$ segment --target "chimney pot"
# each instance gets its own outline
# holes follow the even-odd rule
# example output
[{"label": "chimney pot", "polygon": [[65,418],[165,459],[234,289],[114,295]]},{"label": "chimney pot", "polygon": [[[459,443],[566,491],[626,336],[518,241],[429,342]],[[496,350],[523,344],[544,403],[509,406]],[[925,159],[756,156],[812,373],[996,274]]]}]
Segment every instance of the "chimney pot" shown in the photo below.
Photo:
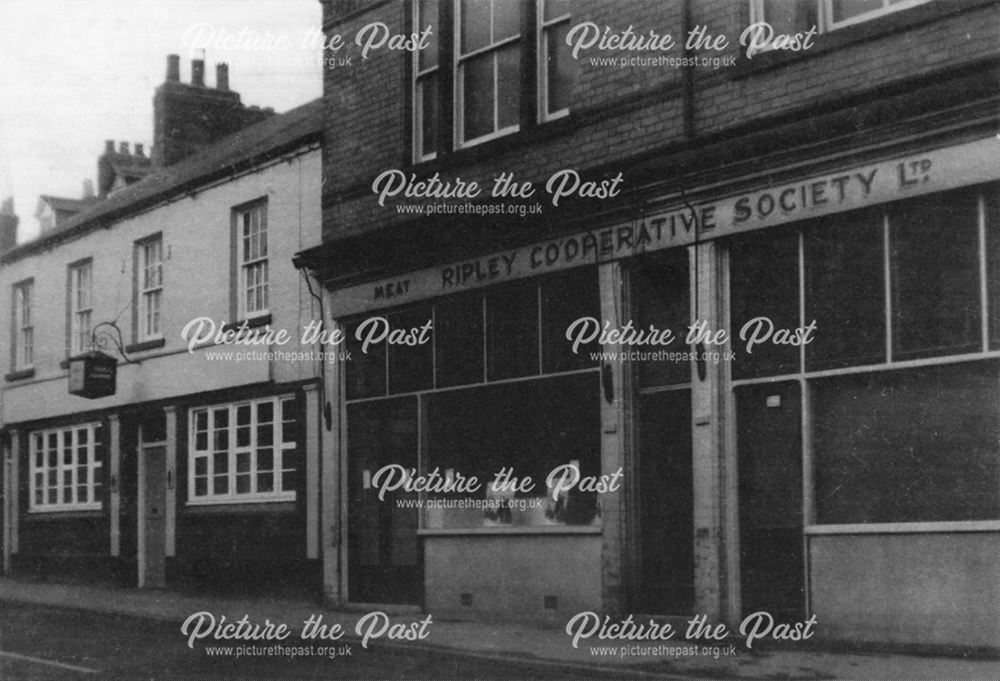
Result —
[{"label": "chimney pot", "polygon": [[169,54],[167,57],[167,68],[166,81],[175,81],[175,82],[180,80],[180,59],[179,55],[173,54]]},{"label": "chimney pot", "polygon": [[192,60],[192,85],[199,87],[204,87],[204,70],[205,64],[203,59]]},{"label": "chimney pot", "polygon": [[89,178],[83,180],[83,198],[86,199],[93,198],[95,195],[93,181]]},{"label": "chimney pot", "polygon": [[224,63],[216,63],[216,89],[223,91],[229,91],[229,83],[228,64]]},{"label": "chimney pot", "polygon": [[105,153],[114,153],[115,146],[114,145],[114,140],[105,140]]},{"label": "chimney pot", "polygon": [[129,143],[126,141],[121,141],[119,144],[119,155],[129,155]]},{"label": "chimney pot", "polygon": [[133,152],[135,156],[140,157],[145,157],[144,150],[144,143],[135,143]]}]

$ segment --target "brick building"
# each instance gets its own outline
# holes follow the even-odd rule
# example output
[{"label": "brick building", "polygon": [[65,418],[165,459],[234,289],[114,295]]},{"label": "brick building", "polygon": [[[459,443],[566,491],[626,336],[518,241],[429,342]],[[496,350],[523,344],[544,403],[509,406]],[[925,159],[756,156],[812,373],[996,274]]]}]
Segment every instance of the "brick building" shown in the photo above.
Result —
[{"label": "brick building", "polygon": [[[562,620],[580,610],[672,616],[698,613],[733,623],[761,608],[789,621],[815,614],[823,638],[992,647],[999,636],[995,553],[1000,527],[1000,365],[1000,268],[997,3],[678,0],[671,2],[442,2],[324,2],[324,31],[340,63],[326,72],[322,246],[300,252],[297,263],[323,280],[326,311],[353,340],[372,316],[413,332],[432,322],[428,343],[372,345],[326,377],[335,416],[325,458],[332,463],[323,512],[324,591],[340,603],[403,603],[453,615]],[[536,482],[531,492],[386,492],[380,502],[378,471],[393,464],[454,482],[472,474],[485,481],[505,467]],[[549,494],[545,473],[567,464],[586,476],[623,474],[614,490]],[[670,346],[632,345],[571,324],[582,317],[609,328],[672,329],[676,339]],[[488,196],[501,172],[534,184],[530,197]],[[791,38],[749,49],[744,31],[758,21]],[[700,320],[712,334],[686,346],[688,326]],[[445,500],[420,512],[399,500]],[[578,191],[553,203],[562,179]],[[590,352],[640,351],[622,358]]]}]

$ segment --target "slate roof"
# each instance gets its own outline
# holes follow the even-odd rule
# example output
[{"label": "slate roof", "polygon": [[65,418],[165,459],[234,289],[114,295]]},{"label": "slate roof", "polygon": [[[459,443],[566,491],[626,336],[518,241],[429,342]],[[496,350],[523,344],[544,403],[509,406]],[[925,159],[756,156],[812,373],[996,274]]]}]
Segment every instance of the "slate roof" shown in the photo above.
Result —
[{"label": "slate roof", "polygon": [[102,227],[109,227],[116,221],[172,196],[195,191],[201,186],[213,180],[240,172],[295,148],[310,139],[320,140],[323,128],[323,102],[321,98],[243,129],[180,161],[119,190],[64,221],[54,229],[29,242],[24,243],[4,254],[0,261],[5,262],[16,260],[40,249]]}]

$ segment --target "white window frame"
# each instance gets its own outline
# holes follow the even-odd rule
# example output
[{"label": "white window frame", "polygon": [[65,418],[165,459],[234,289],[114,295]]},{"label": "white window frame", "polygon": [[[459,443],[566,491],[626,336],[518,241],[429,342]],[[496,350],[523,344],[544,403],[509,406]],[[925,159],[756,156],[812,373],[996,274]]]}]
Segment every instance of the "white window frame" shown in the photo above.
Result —
[{"label": "white window frame", "polygon": [[[412,119],[413,161],[416,163],[433,160],[438,156],[437,151],[424,154],[425,141],[423,135],[423,101],[421,83],[432,79],[436,77],[438,81],[438,92],[440,101],[441,67],[440,63],[421,69],[420,64],[420,52],[414,54],[412,61],[412,79],[411,86],[413,115]],[[414,2],[412,7],[414,32],[420,32],[429,22],[420,16],[420,0]],[[433,24],[437,25],[439,17],[434,17]]]},{"label": "white window frame", "polygon": [[[461,0],[456,0],[454,15],[453,50],[454,60],[453,64],[454,118],[454,148],[459,149],[471,147],[505,136],[516,133],[520,130],[520,121],[510,126],[499,128],[499,96],[497,54],[500,50],[512,44],[520,43],[524,37],[522,32],[498,41],[493,41],[493,15],[492,3],[496,0],[491,0],[490,27],[490,42],[486,45],[466,54],[462,54],[461,11]],[[464,85],[463,70],[465,62],[491,52],[493,56],[493,131],[470,140],[465,140],[464,121]]]},{"label": "white window frame", "polygon": [[86,260],[70,266],[70,279],[71,355],[75,355],[85,352],[90,349],[91,344],[93,301],[93,260]]},{"label": "white window frame", "polygon": [[[100,486],[97,480],[98,471],[103,465],[98,456],[100,423],[95,422],[38,431],[29,432],[29,512],[55,512],[100,510],[103,503],[97,498]],[[67,445],[67,437],[72,459],[68,465],[65,461],[64,452]],[[82,484],[86,489],[86,499],[78,499],[79,488]],[[67,487],[71,487],[71,501],[64,501],[64,493]],[[86,468],[87,479],[81,482],[79,478],[80,468]],[[49,465],[50,454],[53,450],[56,456],[56,466]],[[87,442],[81,445],[80,438],[81,431],[87,433]],[[51,436],[56,438],[54,451],[48,444]],[[56,498],[54,502],[49,501],[49,493],[55,489]],[[49,478],[53,471],[56,477],[55,485],[51,483]],[[84,463],[80,463],[81,447],[86,458]],[[39,491],[43,494],[41,502],[35,497]],[[69,473],[69,482],[65,479]]]},{"label": "white window frame", "polygon": [[[236,236],[238,252],[239,281],[238,310],[241,319],[249,319],[269,314],[269,268],[268,251],[267,202],[261,201],[237,210]],[[251,305],[249,299],[251,291],[259,291],[261,300]],[[256,232],[254,220],[256,216]]]},{"label": "white window frame", "polygon": [[14,370],[26,370],[34,367],[34,330],[32,318],[32,309],[34,293],[34,281],[29,279],[14,285]]},{"label": "white window frame", "polygon": [[[295,454],[298,449],[297,438],[284,442],[283,403],[296,400],[292,394],[199,407],[189,410],[188,505],[284,502],[296,500],[296,491],[282,488],[283,473],[296,470]],[[257,492],[258,465],[258,450],[266,447],[257,442],[257,406],[264,403],[272,403],[272,472],[273,476],[272,491]],[[214,422],[216,411],[227,410],[227,492],[214,493]],[[237,410],[247,406],[250,411],[250,435],[249,444],[237,447]],[[237,459],[240,454],[249,455],[250,462],[249,471],[240,471],[250,477],[249,492],[237,493]],[[196,494],[196,480],[199,476],[206,480],[206,494]],[[207,430],[197,430],[197,417],[204,412]],[[198,460],[205,460],[205,475],[196,475]],[[205,432],[205,447],[197,447],[197,435]],[[296,429],[299,415],[293,404],[296,421],[289,426]]]},{"label": "white window frame", "polygon": [[163,338],[162,323],[163,267],[163,258],[162,237],[158,237],[137,244],[139,265],[138,280],[139,287],[138,336],[139,341],[157,340]]},{"label": "white window frame", "polygon": [[540,123],[559,119],[569,114],[569,108],[565,107],[549,113],[549,105],[548,52],[547,32],[563,23],[569,23],[571,19],[571,12],[567,12],[548,20],[545,19],[545,4],[549,0],[537,0],[537,38],[536,42],[538,54],[537,62],[538,66],[537,78],[538,88],[538,119]]},{"label": "white window frame", "polygon": [[[930,0],[882,0],[881,7],[838,22],[834,21],[834,3],[838,0],[807,0],[817,3],[817,29],[820,34],[829,33],[836,30],[863,23],[930,2]],[[764,8],[764,0],[750,0],[750,23],[768,22]],[[771,51],[770,46],[755,52],[760,53]],[[790,2],[801,2],[805,0],[786,0]]]}]

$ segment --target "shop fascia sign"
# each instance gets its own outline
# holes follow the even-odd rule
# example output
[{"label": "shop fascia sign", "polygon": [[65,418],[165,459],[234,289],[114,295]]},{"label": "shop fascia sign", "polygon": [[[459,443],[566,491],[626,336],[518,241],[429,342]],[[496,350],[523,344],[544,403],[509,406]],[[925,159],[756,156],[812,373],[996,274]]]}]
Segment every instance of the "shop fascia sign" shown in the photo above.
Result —
[{"label": "shop fascia sign", "polygon": [[1000,139],[992,137],[958,145],[789,181],[708,202],[677,205],[633,221],[603,227],[526,246],[331,292],[333,316],[342,316],[588,264],[611,261],[643,253],[675,247],[875,205],[1000,178]]}]

